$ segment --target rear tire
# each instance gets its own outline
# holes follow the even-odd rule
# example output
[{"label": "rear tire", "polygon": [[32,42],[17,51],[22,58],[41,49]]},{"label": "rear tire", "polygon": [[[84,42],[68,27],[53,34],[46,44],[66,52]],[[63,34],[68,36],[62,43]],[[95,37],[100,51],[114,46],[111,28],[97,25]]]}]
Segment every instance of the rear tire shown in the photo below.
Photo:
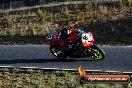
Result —
[{"label": "rear tire", "polygon": [[50,52],[56,57],[61,60],[63,60],[67,58],[67,55],[62,52],[63,53],[57,54],[58,50],[59,52],[60,50],[56,48],[56,45],[50,45]]},{"label": "rear tire", "polygon": [[92,45],[90,48],[91,57],[95,60],[103,60],[105,57],[105,52],[97,46],[96,45]]}]

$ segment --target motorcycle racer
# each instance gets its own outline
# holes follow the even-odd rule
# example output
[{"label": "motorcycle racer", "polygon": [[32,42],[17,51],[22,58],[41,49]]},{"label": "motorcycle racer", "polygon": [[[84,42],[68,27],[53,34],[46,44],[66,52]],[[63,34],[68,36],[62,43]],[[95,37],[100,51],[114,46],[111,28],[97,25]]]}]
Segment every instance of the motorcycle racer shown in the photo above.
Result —
[{"label": "motorcycle racer", "polygon": [[60,32],[60,40],[61,38],[64,42],[64,49],[61,51],[65,52],[69,50],[75,50],[75,48],[79,41],[81,37],[82,33],[84,33],[84,31],[82,31],[78,29],[77,30],[78,22],[76,22],[75,25],[73,25],[70,29],[66,28],[62,28],[62,30]]},{"label": "motorcycle racer", "polygon": [[69,28],[62,28],[62,29],[59,33],[55,34],[47,34],[44,36],[43,37],[48,43],[49,44],[50,44],[49,48],[51,53],[56,57],[59,59],[63,60],[67,58],[67,57],[72,58],[88,57],[92,57],[95,60],[101,60],[105,58],[105,54],[104,51],[94,44],[94,37],[91,35],[94,33],[88,32],[84,32],[75,27],[70,27],[72,28],[67,29]]}]

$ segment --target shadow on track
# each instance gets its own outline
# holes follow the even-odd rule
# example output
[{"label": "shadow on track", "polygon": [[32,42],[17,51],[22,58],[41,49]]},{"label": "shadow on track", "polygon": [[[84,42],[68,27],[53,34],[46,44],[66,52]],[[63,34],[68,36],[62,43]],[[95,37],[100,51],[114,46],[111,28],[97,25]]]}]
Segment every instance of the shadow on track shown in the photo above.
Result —
[{"label": "shadow on track", "polygon": [[0,60],[0,64],[11,64],[24,63],[41,63],[54,62],[72,62],[85,61],[95,61],[93,60],[87,59],[83,59],[79,58],[81,59],[67,59],[63,60],[55,59],[19,59],[5,60]]}]

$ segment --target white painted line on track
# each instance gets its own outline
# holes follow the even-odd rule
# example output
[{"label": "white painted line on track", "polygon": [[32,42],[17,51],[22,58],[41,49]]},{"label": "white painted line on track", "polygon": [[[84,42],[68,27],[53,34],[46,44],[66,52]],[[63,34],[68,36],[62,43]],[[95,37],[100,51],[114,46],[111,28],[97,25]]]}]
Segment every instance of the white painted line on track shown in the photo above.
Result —
[{"label": "white painted line on track", "polygon": [[[79,69],[67,69],[53,68],[47,68],[33,67],[23,67],[9,66],[0,66],[0,68],[21,68],[30,69],[34,69],[47,70],[54,70],[67,71],[77,71]],[[96,70],[86,70],[84,71],[91,72],[116,72],[127,73],[125,74],[129,73],[127,74],[132,74],[132,72],[128,72],[116,71],[110,71]]]},{"label": "white painted line on track", "polygon": [[126,47],[132,47],[132,45],[130,46],[123,46]]},{"label": "white painted line on track", "polygon": [[0,68],[9,67],[15,67],[13,66],[0,66]]},{"label": "white painted line on track", "polygon": [[103,71],[101,70],[84,70],[87,71],[91,71],[91,72],[93,71],[98,72],[96,71],[101,72]]},{"label": "white painted line on track", "polygon": [[40,69],[37,67],[17,67],[20,68],[24,68],[27,69],[25,68],[30,69]]},{"label": "white painted line on track", "polygon": [[106,72],[121,72],[119,71],[103,71]]}]

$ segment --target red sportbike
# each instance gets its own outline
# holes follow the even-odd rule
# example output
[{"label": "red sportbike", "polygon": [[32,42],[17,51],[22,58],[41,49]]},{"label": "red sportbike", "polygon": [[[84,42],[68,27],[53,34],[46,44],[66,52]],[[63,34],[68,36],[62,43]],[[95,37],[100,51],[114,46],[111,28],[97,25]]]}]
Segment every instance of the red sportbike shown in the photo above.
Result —
[{"label": "red sportbike", "polygon": [[80,37],[77,37],[77,36],[76,32],[74,35],[74,33],[68,37],[68,39],[69,43],[72,39],[73,41],[73,38],[76,38],[76,45],[73,46],[75,46],[74,49],[70,49],[72,50],[65,52],[61,52],[60,54],[60,51],[62,51],[64,47],[64,42],[60,39],[59,34],[55,34],[53,35],[49,34],[44,37],[48,42],[50,45],[50,47],[49,48],[51,53],[56,57],[60,59],[64,59],[68,57],[71,58],[78,58],[91,57],[95,60],[101,60],[105,58],[105,54],[103,50],[98,47],[99,46],[94,45],[94,38],[91,32],[87,32],[89,33],[82,33]]}]

